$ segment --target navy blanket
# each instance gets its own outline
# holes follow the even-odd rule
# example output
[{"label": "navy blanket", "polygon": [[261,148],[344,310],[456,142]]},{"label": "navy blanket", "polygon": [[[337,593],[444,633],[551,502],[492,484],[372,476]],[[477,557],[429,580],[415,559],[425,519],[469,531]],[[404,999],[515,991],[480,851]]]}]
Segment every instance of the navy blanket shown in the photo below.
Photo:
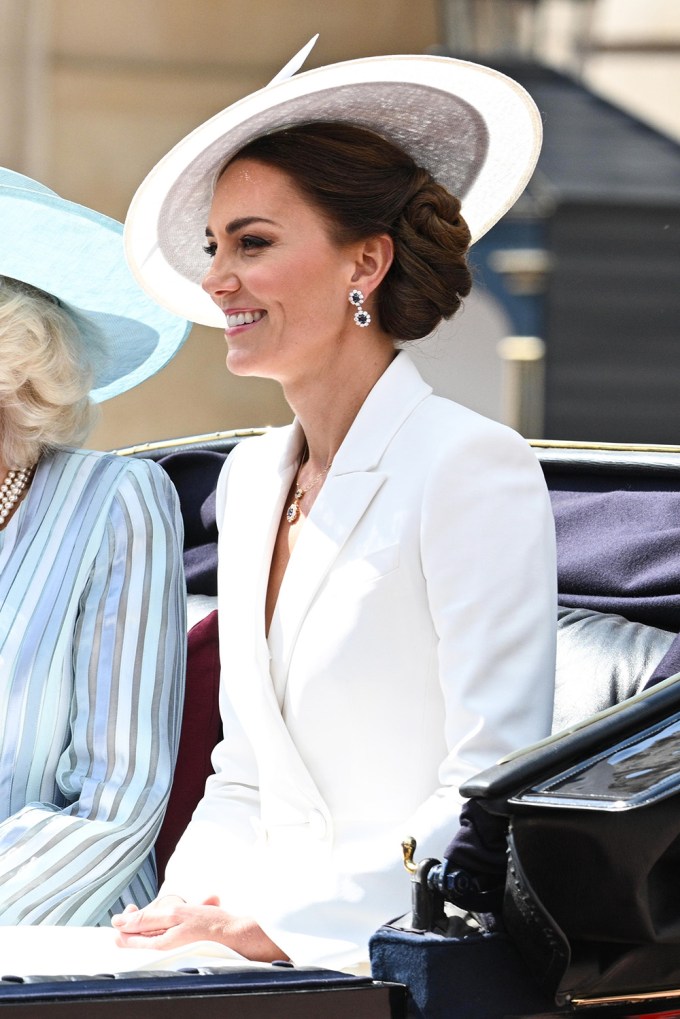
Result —
[{"label": "navy blanket", "polygon": [[[680,630],[680,493],[670,488],[672,480],[636,481],[634,487],[630,476],[598,483],[599,490],[592,491],[596,480],[591,476],[579,482],[576,477],[553,482],[551,495],[557,530],[559,601],[561,605],[587,608],[621,615],[631,620],[659,627],[677,634]],[[680,637],[676,639],[650,680],[656,682],[680,671]]]}]

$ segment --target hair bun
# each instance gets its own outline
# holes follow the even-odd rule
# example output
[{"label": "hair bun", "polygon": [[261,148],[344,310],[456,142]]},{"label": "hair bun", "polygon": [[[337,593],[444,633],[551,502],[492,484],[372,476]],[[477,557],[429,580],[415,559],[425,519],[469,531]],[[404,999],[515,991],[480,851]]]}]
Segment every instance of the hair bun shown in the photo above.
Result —
[{"label": "hair bun", "polygon": [[460,306],[462,298],[470,292],[472,280],[465,257],[470,243],[470,232],[462,215],[460,201],[434,180],[425,169],[416,168],[411,189],[394,229],[395,254],[393,265],[386,279],[387,287],[381,288],[381,315],[387,329],[404,340],[420,338],[431,332],[442,318],[450,318]]}]

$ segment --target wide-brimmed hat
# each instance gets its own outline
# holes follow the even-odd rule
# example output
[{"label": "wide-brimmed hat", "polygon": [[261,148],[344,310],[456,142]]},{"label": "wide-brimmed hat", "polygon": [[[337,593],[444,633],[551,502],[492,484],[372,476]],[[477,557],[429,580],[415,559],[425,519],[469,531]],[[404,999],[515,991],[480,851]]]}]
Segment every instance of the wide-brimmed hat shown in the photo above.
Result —
[{"label": "wide-brimmed hat", "polygon": [[95,211],[64,199],[48,188],[28,177],[0,167],[0,276],[10,277],[45,291],[90,320],[102,334],[105,348],[95,361],[96,378],[91,398],[98,403],[120,394],[152,376],[172,358],[189,334],[190,323],[162,308],[141,289],[128,268],[123,249],[123,225]]},{"label": "wide-brimmed hat", "polygon": [[[476,241],[512,206],[525,187],[538,159],[542,135],[541,118],[532,99],[516,82],[496,70],[467,61],[431,55],[377,56],[329,65],[281,79],[280,73],[271,84],[226,108],[185,137],[153,168],[134,196],[125,224],[125,247],[130,266],[141,285],[164,306],[199,323],[223,327],[224,316],[199,285],[209,264],[202,250],[214,184],[221,168],[250,140],[294,124],[317,121],[341,121],[367,128],[397,143],[462,202],[462,212]],[[283,71],[296,70],[295,57]]]}]

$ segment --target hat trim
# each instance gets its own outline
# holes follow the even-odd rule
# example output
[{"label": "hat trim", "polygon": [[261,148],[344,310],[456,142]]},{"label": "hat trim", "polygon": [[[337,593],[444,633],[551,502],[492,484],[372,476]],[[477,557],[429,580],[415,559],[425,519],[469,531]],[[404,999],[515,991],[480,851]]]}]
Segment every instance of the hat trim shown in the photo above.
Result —
[{"label": "hat trim", "polygon": [[[251,137],[281,129],[290,118],[280,116],[285,106],[313,97],[320,109],[309,120],[344,118],[327,115],[320,98],[339,89],[382,85],[414,88],[445,109],[461,102],[468,103],[487,125],[489,142],[487,157],[462,200],[462,212],[471,229],[473,241],[479,239],[517,200],[532,174],[540,149],[542,130],[540,116],[530,96],[519,84],[493,68],[447,57],[406,55],[364,58],[310,70],[245,96],[192,131],[157,163],[133,197],[125,227],[125,247],[130,266],[140,284],[164,306],[203,324],[223,327],[223,317],[195,278],[190,278],[168,244],[163,221],[179,203],[172,197],[183,193],[187,203],[192,203],[191,231],[182,232],[182,243],[198,253],[208,217],[210,186],[215,175],[245,142],[239,129],[258,117],[270,123]],[[443,143],[440,171],[427,167],[452,191],[443,169],[453,150],[453,143]],[[362,125],[390,137],[394,136],[377,117],[375,124],[362,120]],[[220,145],[220,157],[208,161],[207,152]],[[235,146],[228,142],[238,132],[240,142]]]}]

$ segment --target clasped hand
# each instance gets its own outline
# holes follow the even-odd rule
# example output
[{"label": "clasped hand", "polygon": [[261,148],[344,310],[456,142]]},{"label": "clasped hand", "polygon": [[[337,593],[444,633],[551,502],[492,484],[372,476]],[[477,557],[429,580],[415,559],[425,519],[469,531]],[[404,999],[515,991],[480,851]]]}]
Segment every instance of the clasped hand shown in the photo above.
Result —
[{"label": "clasped hand", "polygon": [[233,915],[222,909],[218,896],[211,896],[199,904],[189,904],[178,896],[168,895],[155,900],[142,909],[129,904],[122,913],[112,917],[112,925],[117,931],[116,943],[122,947],[168,950],[199,941],[214,941],[227,946],[249,960],[267,962],[288,958],[286,954],[272,941],[253,918]]}]

